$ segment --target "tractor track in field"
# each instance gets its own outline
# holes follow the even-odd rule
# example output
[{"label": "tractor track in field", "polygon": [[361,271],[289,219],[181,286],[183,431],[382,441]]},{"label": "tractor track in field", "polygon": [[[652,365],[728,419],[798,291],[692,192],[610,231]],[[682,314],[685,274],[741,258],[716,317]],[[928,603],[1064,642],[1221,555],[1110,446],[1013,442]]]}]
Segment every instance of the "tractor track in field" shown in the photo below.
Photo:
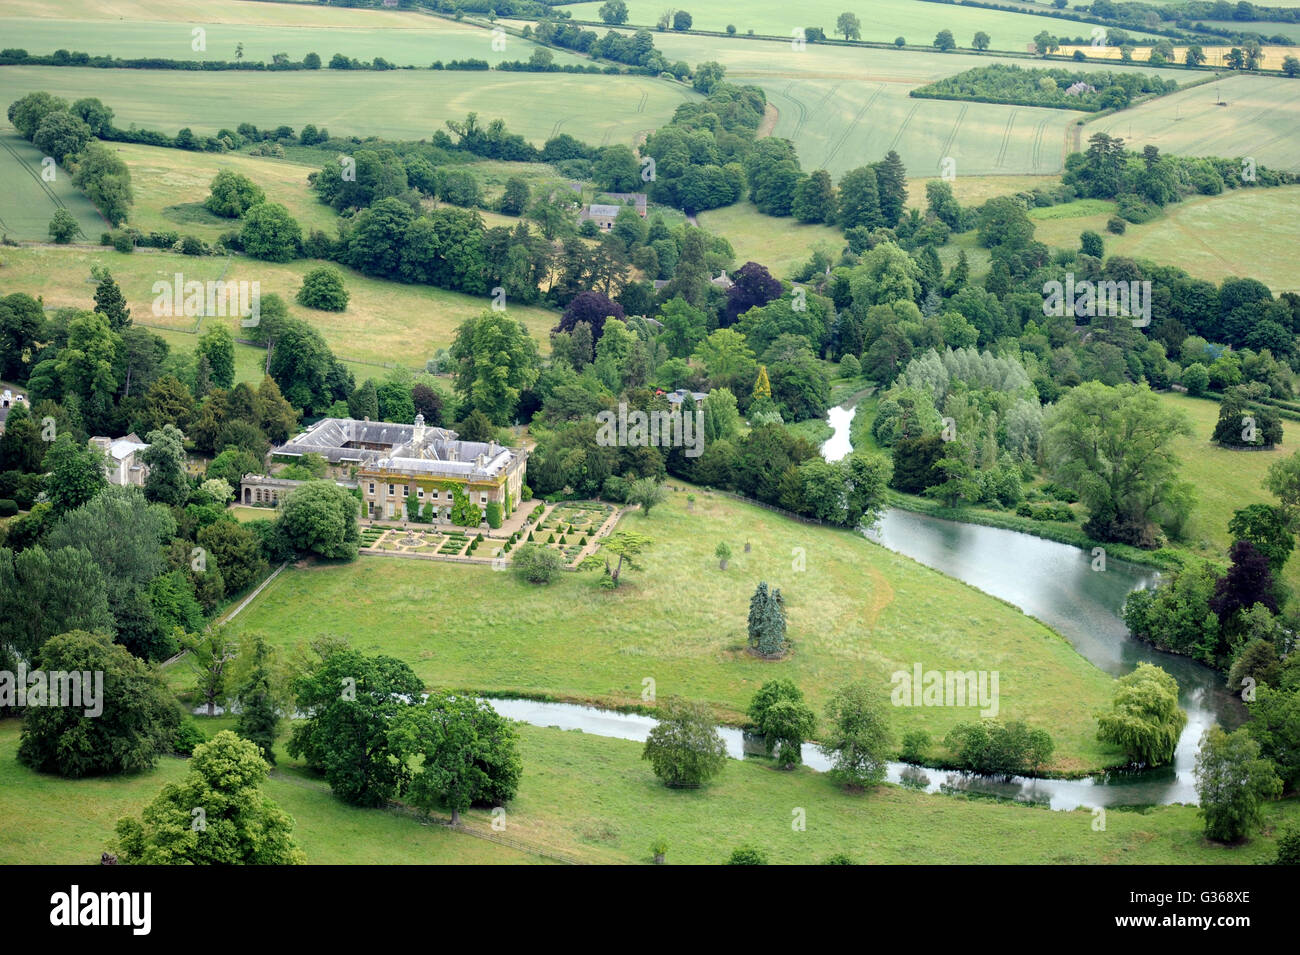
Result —
[{"label": "tractor track in field", "polygon": [[830,164],[833,159],[843,147],[854,130],[885,88],[881,85],[862,106],[857,113],[852,121],[835,143],[824,156],[822,163],[822,168],[829,168]]},{"label": "tractor track in field", "polygon": [[941,159],[951,156],[951,149],[954,143],[961,125],[967,114],[970,103],[963,104],[950,133],[941,150]]},{"label": "tractor track in field", "polygon": [[[0,145],[14,160],[37,184],[56,208],[67,208],[62,199],[52,190],[39,172],[31,167],[4,138],[0,138]],[[7,233],[9,229],[8,224],[0,217],[0,228]],[[79,223],[77,233],[84,238],[88,238]]]},{"label": "tractor track in field", "polygon": [[643,113],[647,104],[649,95],[648,92],[643,90],[641,94],[641,98],[635,111],[638,114]]},{"label": "tractor track in field", "polygon": [[792,91],[796,81],[792,81],[782,92],[783,96],[792,103],[797,111],[797,118],[794,130],[788,138],[794,140],[805,125],[808,111],[806,105],[799,99],[795,97]]},{"label": "tractor track in field", "polygon": [[918,103],[913,105],[911,109],[899,127],[894,137],[891,141],[887,151],[894,150],[901,140],[906,129],[920,108],[920,104]]},{"label": "tractor track in field", "polygon": [[1038,172],[1041,164],[1041,155],[1047,127],[1051,119],[1051,116],[1046,116],[1039,123],[1035,131],[1031,156],[1032,160],[1032,168],[1034,172]]},{"label": "tractor track in field", "polygon": [[1019,110],[1013,110],[1009,116],[1004,130],[999,149],[996,155],[994,162],[995,168],[1003,168],[1004,161],[1014,123]]}]

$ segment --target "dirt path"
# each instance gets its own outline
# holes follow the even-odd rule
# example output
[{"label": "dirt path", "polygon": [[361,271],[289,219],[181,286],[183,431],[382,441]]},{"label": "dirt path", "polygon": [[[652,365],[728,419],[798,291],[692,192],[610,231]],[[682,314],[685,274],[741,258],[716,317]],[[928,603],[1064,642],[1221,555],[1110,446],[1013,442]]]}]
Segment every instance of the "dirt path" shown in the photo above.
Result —
[{"label": "dirt path", "polygon": [[768,103],[765,108],[764,116],[756,132],[756,138],[764,138],[772,135],[780,115],[779,111],[773,104]]}]

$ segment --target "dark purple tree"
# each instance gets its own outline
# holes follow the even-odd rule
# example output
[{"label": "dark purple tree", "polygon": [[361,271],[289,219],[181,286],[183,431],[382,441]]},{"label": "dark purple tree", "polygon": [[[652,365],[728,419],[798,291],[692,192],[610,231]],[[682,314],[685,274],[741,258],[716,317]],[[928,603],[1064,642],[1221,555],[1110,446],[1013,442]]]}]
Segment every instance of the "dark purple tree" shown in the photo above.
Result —
[{"label": "dark purple tree", "polygon": [[751,308],[764,306],[780,296],[783,290],[780,281],[774,278],[765,267],[755,262],[750,261],[746,263],[730,277],[734,283],[727,293],[727,298],[720,327],[729,327],[735,323],[739,317]]},{"label": "dark purple tree", "polygon": [[572,332],[575,325],[582,321],[588,323],[591,327],[593,341],[599,341],[602,334],[605,320],[610,316],[624,321],[625,315],[623,307],[602,293],[591,291],[578,293],[563,312],[561,320],[553,330],[557,332]]},{"label": "dark purple tree", "polygon": [[443,402],[441,397],[433,388],[421,383],[416,383],[412,388],[412,399],[416,412],[423,415],[425,424],[429,426],[441,427],[444,423],[443,414]]},{"label": "dark purple tree", "polygon": [[1232,545],[1229,553],[1232,563],[1224,577],[1217,581],[1214,595],[1209,602],[1210,608],[1224,624],[1239,610],[1248,610],[1257,603],[1261,603],[1276,615],[1278,611],[1273,575],[1267,558],[1248,540],[1238,540]]}]

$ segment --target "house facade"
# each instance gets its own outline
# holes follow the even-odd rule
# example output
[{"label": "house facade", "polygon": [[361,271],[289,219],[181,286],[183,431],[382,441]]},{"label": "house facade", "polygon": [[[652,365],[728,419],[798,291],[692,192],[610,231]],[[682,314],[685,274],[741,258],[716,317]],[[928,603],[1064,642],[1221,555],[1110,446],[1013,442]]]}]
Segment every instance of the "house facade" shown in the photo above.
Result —
[{"label": "house facade", "polygon": [[290,462],[310,452],[320,455],[337,471],[345,471],[361,490],[365,517],[377,519],[409,520],[408,496],[414,495],[413,503],[436,522],[449,522],[456,494],[462,493],[485,514],[489,503],[499,503],[503,520],[517,507],[521,499],[526,469],[526,452],[491,442],[460,441],[455,431],[426,426],[421,415],[411,424],[327,418],[270,452],[273,461]]},{"label": "house facade", "polygon": [[149,467],[143,462],[142,454],[150,445],[142,442],[136,434],[132,433],[123,437],[115,439],[104,436],[94,436],[88,442],[106,455],[105,471],[108,482],[112,485],[142,487],[149,476]]}]

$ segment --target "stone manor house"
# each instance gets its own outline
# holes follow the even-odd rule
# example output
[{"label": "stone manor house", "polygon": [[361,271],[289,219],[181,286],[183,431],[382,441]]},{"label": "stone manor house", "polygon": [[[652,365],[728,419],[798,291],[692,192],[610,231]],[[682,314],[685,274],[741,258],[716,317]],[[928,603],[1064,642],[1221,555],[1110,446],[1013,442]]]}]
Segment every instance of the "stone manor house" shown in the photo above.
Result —
[{"label": "stone manor house", "polygon": [[[450,521],[454,489],[459,488],[483,512],[491,502],[500,503],[504,519],[520,504],[526,468],[526,452],[490,442],[460,441],[454,431],[425,425],[421,414],[411,424],[325,417],[305,432],[272,449],[270,460],[288,464],[308,453],[318,454],[328,462],[331,476],[343,483],[360,487],[366,518],[405,520],[407,496],[413,492],[421,509],[432,505],[435,521]],[[278,503],[279,496],[298,483],[272,477],[249,475],[241,483],[240,501],[245,504]]]}]

